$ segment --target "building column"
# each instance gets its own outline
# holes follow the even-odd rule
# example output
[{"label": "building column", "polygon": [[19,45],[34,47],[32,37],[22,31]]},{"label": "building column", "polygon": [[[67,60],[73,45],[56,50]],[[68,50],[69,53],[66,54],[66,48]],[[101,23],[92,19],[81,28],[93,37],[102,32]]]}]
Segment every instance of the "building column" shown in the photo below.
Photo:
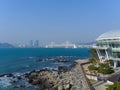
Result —
[{"label": "building column", "polygon": [[119,62],[115,61],[114,62],[114,68],[116,68],[117,67],[117,63]]},{"label": "building column", "polygon": [[109,58],[107,50],[105,50],[106,55],[107,59],[108,61],[109,59]]},{"label": "building column", "polygon": [[102,61],[100,55],[100,53],[98,49],[96,49],[97,54],[100,61],[101,63]]}]

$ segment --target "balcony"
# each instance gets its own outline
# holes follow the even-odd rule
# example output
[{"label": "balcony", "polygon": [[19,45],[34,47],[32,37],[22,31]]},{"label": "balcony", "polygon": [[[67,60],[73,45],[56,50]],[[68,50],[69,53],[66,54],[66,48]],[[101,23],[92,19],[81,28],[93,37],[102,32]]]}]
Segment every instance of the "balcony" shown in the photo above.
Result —
[{"label": "balcony", "polygon": [[120,48],[112,48],[112,51],[116,52],[120,52]]},{"label": "balcony", "polygon": [[105,46],[101,47],[103,46],[98,46],[94,45],[93,48],[98,49],[108,50],[106,49],[110,48]]},{"label": "balcony", "polygon": [[120,58],[110,57],[108,58],[111,60],[120,61]]}]

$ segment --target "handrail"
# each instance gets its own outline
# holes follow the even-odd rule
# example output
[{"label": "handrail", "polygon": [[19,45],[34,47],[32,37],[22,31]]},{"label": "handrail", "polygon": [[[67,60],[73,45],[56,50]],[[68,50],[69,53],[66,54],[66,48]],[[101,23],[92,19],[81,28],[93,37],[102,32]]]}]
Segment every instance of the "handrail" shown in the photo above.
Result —
[{"label": "handrail", "polygon": [[84,62],[86,63],[81,63],[80,66],[83,72],[83,74],[86,80],[87,84],[89,88],[89,90],[96,90],[94,88],[89,81],[86,76],[85,73],[83,66],[85,64],[90,62]]}]

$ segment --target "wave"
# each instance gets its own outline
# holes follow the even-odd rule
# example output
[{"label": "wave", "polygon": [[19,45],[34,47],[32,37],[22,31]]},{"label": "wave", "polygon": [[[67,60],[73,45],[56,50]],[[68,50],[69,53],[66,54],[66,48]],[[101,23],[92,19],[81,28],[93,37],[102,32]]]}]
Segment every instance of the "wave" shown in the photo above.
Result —
[{"label": "wave", "polygon": [[7,87],[12,85],[11,82],[11,80],[14,78],[7,77],[3,76],[5,77],[0,77],[0,87],[3,88],[1,87],[6,88],[7,88]]}]

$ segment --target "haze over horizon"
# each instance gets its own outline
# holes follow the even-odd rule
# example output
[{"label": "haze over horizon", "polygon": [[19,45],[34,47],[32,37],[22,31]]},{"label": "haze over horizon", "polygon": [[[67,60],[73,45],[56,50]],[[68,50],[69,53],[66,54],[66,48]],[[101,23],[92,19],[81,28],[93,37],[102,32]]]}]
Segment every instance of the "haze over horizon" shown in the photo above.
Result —
[{"label": "haze over horizon", "polygon": [[114,0],[83,0],[74,0],[76,1],[70,0],[20,0],[0,0],[0,42],[19,43],[26,43],[30,41],[28,40],[39,40],[41,44],[42,43],[44,44],[53,41],[58,43],[66,41],[75,42],[91,42],[95,40],[99,35],[105,32],[118,29],[120,30],[120,17],[119,19],[120,14],[119,10],[120,8],[120,4],[119,6],[120,1],[118,0],[112,1]]}]

